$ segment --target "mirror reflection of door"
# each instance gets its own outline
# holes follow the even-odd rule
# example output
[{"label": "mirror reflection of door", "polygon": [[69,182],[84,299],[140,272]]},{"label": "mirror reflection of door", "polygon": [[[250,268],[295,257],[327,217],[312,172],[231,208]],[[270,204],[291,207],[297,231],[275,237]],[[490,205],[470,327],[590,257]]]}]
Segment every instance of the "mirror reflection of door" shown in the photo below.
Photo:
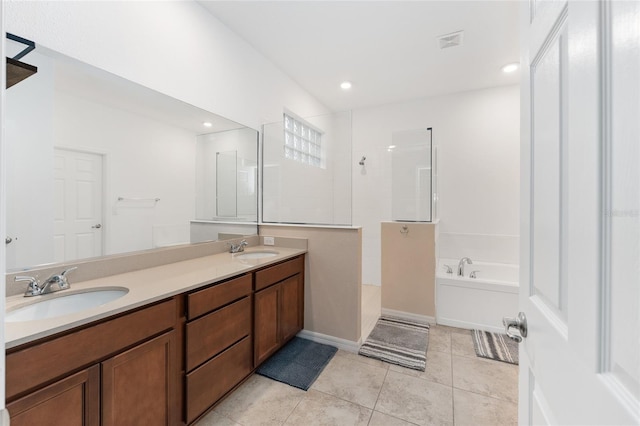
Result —
[{"label": "mirror reflection of door", "polygon": [[103,155],[56,148],[54,154],[54,262],[60,262],[103,255],[102,228],[103,223],[102,212],[102,181]]}]

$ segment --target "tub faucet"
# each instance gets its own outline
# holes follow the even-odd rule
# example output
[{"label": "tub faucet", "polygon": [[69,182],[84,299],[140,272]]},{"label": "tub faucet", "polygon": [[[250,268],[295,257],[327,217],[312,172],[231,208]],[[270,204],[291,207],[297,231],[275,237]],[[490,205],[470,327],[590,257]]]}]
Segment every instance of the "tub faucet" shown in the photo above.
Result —
[{"label": "tub faucet", "polygon": [[457,275],[461,277],[465,276],[464,275],[464,269],[465,263],[472,264],[473,264],[472,260],[468,257],[463,257],[459,262],[458,264]]}]

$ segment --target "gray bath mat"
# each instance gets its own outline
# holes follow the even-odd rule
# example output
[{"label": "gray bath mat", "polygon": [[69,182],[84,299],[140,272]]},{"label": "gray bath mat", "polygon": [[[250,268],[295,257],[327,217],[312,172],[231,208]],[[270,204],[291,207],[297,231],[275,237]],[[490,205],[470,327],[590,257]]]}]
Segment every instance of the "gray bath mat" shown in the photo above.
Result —
[{"label": "gray bath mat", "polygon": [[424,371],[426,366],[426,354],[428,343],[429,324],[425,324],[387,316],[383,316],[379,319],[371,333],[360,348],[359,354],[365,356],[412,369]]},{"label": "gray bath mat", "polygon": [[474,344],[474,348],[477,356],[518,365],[519,361],[519,352],[518,343],[512,340],[505,334],[495,333],[478,330],[471,330]]},{"label": "gray bath mat", "polygon": [[335,347],[318,343],[305,339],[294,337],[291,341],[262,364],[256,371],[256,373],[272,379],[306,391],[314,382],[328,363],[333,357],[337,351]]}]

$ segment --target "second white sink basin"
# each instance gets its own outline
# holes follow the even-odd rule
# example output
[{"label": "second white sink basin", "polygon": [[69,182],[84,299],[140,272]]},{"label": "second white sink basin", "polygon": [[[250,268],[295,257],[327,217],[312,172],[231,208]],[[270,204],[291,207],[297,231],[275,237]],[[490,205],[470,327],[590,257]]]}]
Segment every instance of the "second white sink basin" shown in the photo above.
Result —
[{"label": "second white sink basin", "polygon": [[5,317],[5,322],[17,322],[39,320],[61,316],[100,306],[120,298],[127,294],[129,289],[121,287],[111,287],[106,289],[102,288],[77,293],[65,294],[64,291],[47,296],[34,296],[34,301],[7,311]]},{"label": "second white sink basin", "polygon": [[234,258],[239,260],[254,259],[261,259],[265,258],[274,257],[280,254],[276,251],[261,250],[259,251],[252,251],[234,254]]}]

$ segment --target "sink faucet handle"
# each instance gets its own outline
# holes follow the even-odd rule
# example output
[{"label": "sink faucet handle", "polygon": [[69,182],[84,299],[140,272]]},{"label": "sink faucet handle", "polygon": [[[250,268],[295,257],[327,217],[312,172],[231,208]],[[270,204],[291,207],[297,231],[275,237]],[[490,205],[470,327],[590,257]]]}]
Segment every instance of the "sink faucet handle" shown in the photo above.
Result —
[{"label": "sink faucet handle", "polygon": [[57,278],[57,285],[58,283],[60,289],[66,289],[70,287],[66,274],[75,270],[79,268],[75,265],[74,267],[68,268],[63,271]]},{"label": "sink faucet handle", "polygon": [[73,267],[69,268],[63,271],[60,275],[64,277],[66,276],[66,274],[75,270],[79,268],[76,266]]},{"label": "sink faucet handle", "polygon": [[14,279],[15,282],[28,281],[28,286],[25,295],[26,297],[39,295],[41,291],[40,285],[38,281],[37,277],[25,276],[15,276]]}]

